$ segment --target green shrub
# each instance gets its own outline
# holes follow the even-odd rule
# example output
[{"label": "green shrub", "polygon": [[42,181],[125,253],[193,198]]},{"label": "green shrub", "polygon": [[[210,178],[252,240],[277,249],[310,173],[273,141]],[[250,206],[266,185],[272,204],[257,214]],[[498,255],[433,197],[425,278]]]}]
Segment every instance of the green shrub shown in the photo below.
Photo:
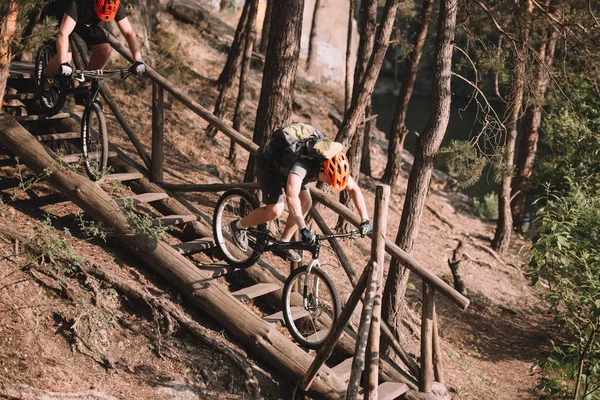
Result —
[{"label": "green shrub", "polygon": [[498,199],[497,194],[492,192],[485,195],[482,199],[476,198],[474,199],[474,203],[479,213],[486,218],[491,219],[498,219]]}]

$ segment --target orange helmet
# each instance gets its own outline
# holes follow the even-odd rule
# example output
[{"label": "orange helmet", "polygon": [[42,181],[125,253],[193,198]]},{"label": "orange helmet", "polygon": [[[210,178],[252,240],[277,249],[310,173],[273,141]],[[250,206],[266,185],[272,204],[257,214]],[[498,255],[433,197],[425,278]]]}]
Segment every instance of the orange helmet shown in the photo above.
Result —
[{"label": "orange helmet", "polygon": [[120,5],[120,0],[95,0],[94,5],[95,11],[99,19],[103,21],[108,22],[112,21],[115,17]]},{"label": "orange helmet", "polygon": [[330,159],[323,162],[322,165],[322,170],[326,177],[326,181],[338,191],[345,189],[350,175],[350,168],[348,160],[346,156],[343,152],[339,152]]}]

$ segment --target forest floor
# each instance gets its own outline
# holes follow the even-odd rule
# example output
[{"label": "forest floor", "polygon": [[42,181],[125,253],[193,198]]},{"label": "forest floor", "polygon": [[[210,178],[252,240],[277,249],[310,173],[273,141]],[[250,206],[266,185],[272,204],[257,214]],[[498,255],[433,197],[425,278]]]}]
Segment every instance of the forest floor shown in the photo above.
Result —
[{"label": "forest floor", "polygon": [[[98,265],[119,280],[172,303],[206,327],[209,335],[228,344],[237,356],[249,359],[265,399],[291,399],[293,384],[245,351],[243,347],[202,312],[193,310],[170,285],[123,251],[110,235],[105,242],[96,236],[90,238],[74,214],[82,211],[70,203],[59,203],[48,185],[34,178],[28,170],[8,165],[0,169],[0,256],[0,398],[19,386],[55,392],[97,391],[97,398],[112,396],[122,399],[248,399],[239,367],[227,357],[201,342],[183,329],[171,329],[164,317],[79,271],[80,262]],[[414,253],[416,259],[452,285],[453,279],[447,261],[460,240],[464,242],[466,257],[458,268],[472,305],[463,312],[439,294],[436,299],[446,384],[454,399],[536,399],[533,389],[537,378],[529,373],[536,360],[543,356],[556,329],[538,288],[532,287],[525,275],[528,241],[514,234],[510,251],[501,258],[488,249],[496,224],[479,216],[470,198],[451,188],[443,174],[436,174],[428,197]],[[161,13],[159,29],[153,40],[153,57],[147,57],[156,70],[210,110],[218,94],[215,82],[223,66],[233,30],[208,26],[199,29]],[[204,134],[206,123],[167,95],[166,106],[165,181],[194,183],[241,182],[248,156],[239,148],[236,163],[228,161],[229,141],[222,133],[211,139]],[[343,104],[343,89],[313,84],[300,67],[295,92],[293,120],[311,122],[331,136],[337,128],[328,115],[332,105]],[[144,78],[111,88],[126,117],[147,148],[151,148],[151,84]],[[421,283],[413,276],[407,295],[408,306],[401,341],[412,354],[419,354]],[[371,142],[372,177],[362,175],[359,181],[372,214],[375,188],[385,165],[387,145],[383,132],[376,132]],[[390,198],[388,237],[394,239],[401,214],[407,180],[407,165]],[[260,72],[253,68],[242,132],[250,138],[260,91]],[[325,266],[345,300],[352,289],[331,251],[324,251]],[[360,271],[366,263],[370,249],[366,238],[344,244],[353,265]],[[111,114],[108,122],[112,142],[136,159],[135,150]],[[186,195],[188,199],[208,212],[217,195]],[[268,258],[285,276],[288,266],[274,258]],[[325,217],[331,227],[335,226],[336,216],[325,211]],[[234,26],[234,15],[219,15],[227,23]]]}]

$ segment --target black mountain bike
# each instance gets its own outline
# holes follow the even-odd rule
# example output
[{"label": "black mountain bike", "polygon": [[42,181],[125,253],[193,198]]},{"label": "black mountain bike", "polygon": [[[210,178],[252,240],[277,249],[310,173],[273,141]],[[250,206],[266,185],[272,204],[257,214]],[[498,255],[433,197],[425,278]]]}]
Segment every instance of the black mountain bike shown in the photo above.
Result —
[{"label": "black mountain bike", "polygon": [[334,238],[355,238],[361,233],[357,230],[346,233],[316,236],[315,245],[302,242],[283,242],[274,238],[267,229],[265,224],[247,230],[249,242],[248,248],[241,249],[233,239],[229,226],[232,221],[243,218],[260,205],[252,194],[242,189],[233,189],[224,193],[218,200],[213,217],[213,232],[216,245],[220,250],[228,264],[233,267],[246,268],[254,264],[264,252],[280,249],[304,250],[311,253],[312,257],[309,263],[293,271],[284,284],[282,298],[282,310],[284,319],[289,332],[296,341],[307,348],[316,349],[325,341],[339,315],[341,308],[337,292],[330,278],[325,271],[320,268],[319,253],[323,241]]},{"label": "black mountain bike", "polygon": [[[109,151],[107,130],[105,117],[98,99],[100,87],[99,80],[110,80],[120,76],[121,81],[132,75],[128,69],[106,70],[76,70],[71,78],[56,75],[50,78],[50,88],[46,91],[42,91],[43,72],[49,61],[56,53],[55,42],[46,42],[40,49],[36,57],[35,66],[36,84],[41,107],[48,115],[53,115],[59,112],[65,104],[66,98],[69,94],[83,93],[87,95],[81,122],[81,145],[84,164],[87,173],[92,180],[96,180],[100,178],[107,168]],[[80,82],[91,81],[91,85],[74,87],[74,79]]]}]

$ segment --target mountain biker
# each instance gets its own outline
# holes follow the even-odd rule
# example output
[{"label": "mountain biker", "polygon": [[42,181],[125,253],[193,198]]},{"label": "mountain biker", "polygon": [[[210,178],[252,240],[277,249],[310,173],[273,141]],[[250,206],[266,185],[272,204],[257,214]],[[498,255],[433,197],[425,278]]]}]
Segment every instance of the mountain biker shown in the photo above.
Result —
[{"label": "mountain biker", "polygon": [[[57,53],[48,63],[44,71],[43,90],[48,88],[52,81],[50,77],[56,73],[67,78],[73,74],[74,69],[69,62],[70,58],[68,37],[75,31],[85,42],[92,53],[87,67],[89,70],[102,69],[110,57],[111,47],[108,42],[108,33],[99,25],[115,20],[120,31],[126,41],[135,61],[130,68],[131,73],[140,74],[145,72],[145,67],[135,33],[126,15],[125,9],[120,4],[121,0],[55,0],[47,5],[44,9],[43,15],[56,18],[60,23],[56,37]],[[88,81],[83,85],[89,85]]]},{"label": "mountain biker", "polygon": [[[348,190],[361,218],[360,230],[363,235],[371,233],[372,229],[363,195],[359,187],[350,175],[349,164],[341,143],[334,142],[326,138],[311,125],[300,123],[294,123],[278,129],[271,135],[271,140],[262,145],[256,153],[256,167],[258,180],[262,193],[263,206],[254,210],[242,219],[231,222],[229,228],[237,245],[244,250],[248,248],[247,228],[273,220],[281,216],[284,210],[283,193],[287,203],[290,215],[287,220],[281,236],[282,241],[289,242],[298,227],[303,242],[313,244],[316,235],[306,228],[304,217],[312,205],[312,198],[305,184],[319,180],[331,184],[336,191]],[[285,144],[281,144],[277,134],[305,132],[312,130],[323,138],[313,142],[312,147],[320,156],[314,158],[296,155],[286,160]],[[278,249],[273,252],[285,260],[301,262],[300,254],[290,249]]]}]

